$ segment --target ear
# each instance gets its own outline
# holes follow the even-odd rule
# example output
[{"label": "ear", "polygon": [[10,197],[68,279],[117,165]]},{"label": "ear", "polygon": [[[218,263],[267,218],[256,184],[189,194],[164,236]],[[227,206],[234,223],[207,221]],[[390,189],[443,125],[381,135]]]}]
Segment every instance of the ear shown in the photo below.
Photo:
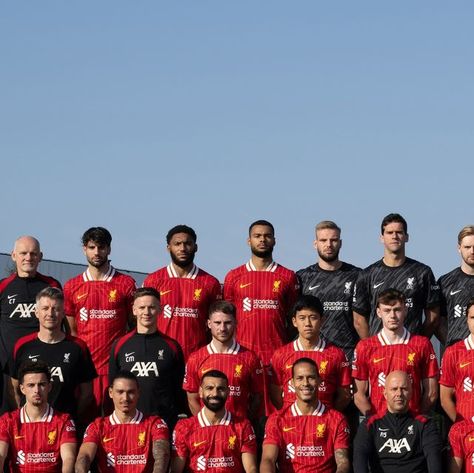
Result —
[{"label": "ear", "polygon": [[43,254],[41,251],[39,254],[39,262],[41,262],[43,258]]},{"label": "ear", "polygon": [[16,261],[16,253],[14,249],[11,253],[11,258],[15,263]]},{"label": "ear", "polygon": [[21,392],[24,396],[25,393],[25,391],[23,385],[24,384],[19,384],[19,388]]},{"label": "ear", "polygon": [[316,251],[317,249],[317,240],[316,238],[313,242],[313,247]]},{"label": "ear", "polygon": [[376,313],[377,317],[381,319],[381,315],[380,310],[377,306],[376,311]]},{"label": "ear", "polygon": [[210,331],[211,328],[211,322],[208,318],[207,322],[207,326]]},{"label": "ear", "polygon": [[247,245],[250,246],[251,245],[251,241],[249,236],[247,239]]},{"label": "ear", "polygon": [[108,390],[109,397],[112,398],[112,387],[109,387]]},{"label": "ear", "polygon": [[409,235],[407,232],[405,241],[408,242],[409,240]]},{"label": "ear", "polygon": [[294,317],[292,317],[292,323],[294,327],[297,327],[296,320],[296,318]]}]

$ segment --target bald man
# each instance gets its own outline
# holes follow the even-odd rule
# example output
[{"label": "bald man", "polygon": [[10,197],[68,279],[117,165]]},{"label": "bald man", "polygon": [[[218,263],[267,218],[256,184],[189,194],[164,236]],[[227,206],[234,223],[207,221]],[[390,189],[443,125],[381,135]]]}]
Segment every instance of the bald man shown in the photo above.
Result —
[{"label": "bald man", "polygon": [[[60,288],[60,283],[54,278],[42,275],[38,271],[38,266],[42,259],[42,254],[39,241],[31,236],[23,236],[16,239],[11,256],[15,264],[15,272],[8,277],[0,281],[0,359],[1,367],[4,367],[13,349],[16,340],[24,336],[38,331],[39,327],[38,320],[35,315],[35,299],[37,294],[46,287],[50,286]],[[6,409],[5,402],[2,402],[2,411]]]},{"label": "bald man", "polygon": [[354,443],[354,473],[390,473],[395,472],[426,473],[443,473],[441,454],[442,443],[439,434],[433,422],[426,417],[421,415],[415,416],[409,409],[409,403],[412,393],[412,382],[407,373],[403,371],[393,371],[387,375],[384,391],[387,409],[384,415],[375,415],[360,424]]}]

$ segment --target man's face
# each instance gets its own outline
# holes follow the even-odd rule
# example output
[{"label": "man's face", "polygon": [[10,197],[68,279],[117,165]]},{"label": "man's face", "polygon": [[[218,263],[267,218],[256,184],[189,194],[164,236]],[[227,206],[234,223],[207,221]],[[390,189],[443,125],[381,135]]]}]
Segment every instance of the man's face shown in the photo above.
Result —
[{"label": "man's face", "polygon": [[108,262],[108,258],[111,252],[111,247],[107,245],[100,244],[92,241],[89,241],[83,248],[84,253],[86,257],[88,264],[91,266],[99,269],[105,266]]},{"label": "man's face", "polygon": [[392,253],[396,254],[404,251],[405,243],[408,242],[408,234],[404,232],[403,223],[393,222],[386,225],[383,233],[380,238],[386,250]]},{"label": "man's face", "polygon": [[230,341],[234,336],[236,324],[236,320],[232,315],[226,314],[223,312],[215,312],[210,315],[208,322],[208,326],[211,332],[212,337],[220,342],[224,343]]},{"label": "man's face", "polygon": [[411,383],[407,375],[398,374],[388,375],[384,389],[384,396],[387,402],[387,409],[392,413],[402,413],[408,411],[409,403],[412,394]]},{"label": "man's face", "polygon": [[470,333],[474,335],[474,306],[471,306],[467,312],[467,322]]},{"label": "man's face", "polygon": [[23,383],[19,385],[21,392],[25,397],[27,402],[32,405],[38,407],[45,405],[48,399],[48,395],[51,390],[52,386],[46,375],[43,373],[28,373],[24,375]]},{"label": "man's face", "polygon": [[123,378],[117,378],[109,389],[109,395],[113,402],[115,411],[134,416],[139,396],[139,392],[137,384],[134,380]]},{"label": "man's face", "polygon": [[38,242],[34,239],[30,237],[22,237],[16,241],[14,250],[11,255],[13,261],[15,262],[17,273],[20,277],[31,277],[35,276],[40,262],[42,258],[42,254],[40,250]]},{"label": "man's face", "polygon": [[335,229],[323,229],[316,232],[316,238],[314,242],[314,246],[318,253],[320,259],[326,262],[332,262],[338,260],[339,253],[342,243],[339,231]]},{"label": "man's face", "polygon": [[36,316],[38,319],[40,326],[47,329],[52,330],[59,328],[63,320],[64,316],[64,306],[63,301],[46,297],[41,297],[36,306]]},{"label": "man's face", "polygon": [[300,337],[307,340],[313,340],[319,337],[320,330],[322,321],[322,317],[319,313],[312,309],[303,308],[303,309],[298,311],[292,319],[293,324],[297,329]]},{"label": "man's face", "polygon": [[136,318],[138,327],[149,328],[156,328],[157,324],[157,317],[160,310],[160,304],[156,297],[148,295],[136,298],[133,304],[133,313]]},{"label": "man's face", "polygon": [[304,402],[311,402],[317,399],[318,391],[320,380],[318,373],[315,367],[308,363],[299,363],[294,368],[294,374],[291,381],[294,388],[297,399]]},{"label": "man's face", "polygon": [[392,305],[384,304],[379,304],[376,310],[377,316],[381,319],[384,328],[391,331],[395,331],[402,327],[404,323],[406,317],[407,309],[405,304],[400,301],[395,301]]},{"label": "man's face", "polygon": [[205,406],[212,412],[219,412],[225,405],[229,392],[228,384],[224,378],[205,377],[199,389],[199,396]]},{"label": "man's face", "polygon": [[458,250],[464,263],[470,267],[474,267],[474,235],[470,235],[463,238],[460,245],[458,245]]},{"label": "man's face", "polygon": [[179,267],[185,268],[193,263],[198,248],[191,236],[185,233],[177,233],[172,236],[169,244],[167,246],[171,258],[173,263]]},{"label": "man's face", "polygon": [[252,227],[249,237],[247,241],[253,255],[263,258],[272,256],[274,245],[275,247],[275,238],[271,227],[264,225],[256,225]]}]

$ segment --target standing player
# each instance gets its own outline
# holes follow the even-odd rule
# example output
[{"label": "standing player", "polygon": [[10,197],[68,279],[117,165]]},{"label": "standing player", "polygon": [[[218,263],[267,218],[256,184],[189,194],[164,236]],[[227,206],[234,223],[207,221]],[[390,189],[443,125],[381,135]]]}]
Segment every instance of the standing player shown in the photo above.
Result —
[{"label": "standing player", "polygon": [[387,375],[394,370],[406,371],[413,382],[413,394],[410,404],[410,409],[416,413],[428,413],[437,399],[438,389],[437,377],[438,373],[438,366],[432,345],[428,338],[411,334],[404,326],[408,309],[404,295],[396,289],[387,289],[379,294],[377,302],[377,317],[381,318],[382,328],[378,334],[359,342],[354,355],[352,376],[355,380],[356,390],[354,397],[354,401],[360,412],[365,416],[376,413],[383,414],[386,408],[383,394]]},{"label": "standing player", "polygon": [[467,314],[464,320],[467,324],[469,334],[465,339],[454,344],[448,347],[443,356],[441,368],[440,389],[440,397],[441,405],[453,423],[459,417],[467,419],[471,419],[474,415],[474,400],[473,396],[474,388],[474,297],[466,305]]},{"label": "standing player", "polygon": [[49,405],[47,399],[51,387],[48,367],[44,362],[26,362],[19,371],[19,382],[20,388],[26,399],[25,405],[21,408],[3,415],[0,419],[0,470],[3,471],[5,461],[8,457],[9,469],[10,473],[28,473],[33,472],[52,473],[73,473],[76,448],[75,426],[69,415],[58,412]]},{"label": "standing player", "polygon": [[275,244],[274,227],[269,221],[259,220],[250,225],[248,243],[252,252],[251,259],[246,264],[232,270],[226,275],[224,285],[224,299],[231,301],[237,307],[237,340],[244,346],[254,351],[260,358],[265,366],[269,365],[271,357],[275,349],[281,347],[287,340],[287,316],[296,299],[298,286],[294,272],[274,262],[272,256]]},{"label": "standing player", "polygon": [[128,318],[131,313],[132,297],[136,288],[135,281],[130,276],[119,273],[110,263],[109,259],[112,237],[108,230],[102,227],[92,227],[85,232],[82,237],[83,250],[89,266],[85,272],[69,280],[65,285],[64,291],[65,299],[65,310],[72,333],[85,341],[92,355],[92,359],[99,376],[94,381],[93,387],[97,414],[102,409],[108,382],[108,366],[111,346],[114,340],[125,333],[127,325]]},{"label": "standing player", "polygon": [[348,359],[352,359],[354,349],[359,339],[354,322],[352,311],[352,303],[354,286],[360,269],[339,259],[339,252],[342,245],[341,230],[333,221],[323,221],[316,224],[314,246],[317,251],[319,258],[317,263],[300,270],[296,273],[299,281],[302,294],[315,296],[322,302],[324,313],[324,323],[321,328],[321,332],[324,338],[336,346],[343,349]]},{"label": "standing player", "polygon": [[152,287],[160,292],[162,310],[158,319],[158,328],[161,332],[177,341],[181,347],[186,361],[192,351],[195,351],[206,343],[206,321],[208,309],[211,303],[220,298],[221,288],[218,280],[195,265],[194,260],[198,247],[196,242],[197,238],[195,231],[186,225],[179,225],[170,229],[166,237],[167,246],[171,259],[170,264],[147,276],[143,283],[143,287]]},{"label": "standing player", "polygon": [[77,421],[84,416],[93,400],[92,391],[92,381],[97,375],[91,359],[90,353],[86,345],[82,340],[64,333],[61,329],[64,317],[64,297],[61,290],[51,287],[47,287],[38,293],[36,300],[36,316],[39,321],[39,332],[20,338],[15,345],[8,367],[14,391],[17,408],[21,406],[21,398],[18,390],[19,380],[18,375],[20,367],[23,363],[29,360],[45,362],[50,368],[51,378],[51,387],[48,397],[48,401],[53,408],[69,414]]},{"label": "standing player", "polygon": [[211,343],[191,354],[186,365],[186,373],[183,386],[187,393],[190,410],[195,415],[200,411],[201,407],[199,394],[200,380],[203,374],[211,370],[219,370],[227,376],[230,390],[226,405],[227,410],[240,417],[254,419],[257,415],[263,392],[263,368],[261,362],[253,352],[241,346],[235,341],[236,317],[236,310],[233,304],[225,300],[213,303],[209,310],[208,326],[212,336]]},{"label": "standing player", "polygon": [[[359,327],[358,332],[362,339],[377,333],[381,330],[381,322],[376,313],[376,302],[380,293],[389,288],[397,289],[405,294],[408,311],[405,323],[407,329],[412,333],[431,337],[439,325],[439,289],[436,283],[431,269],[426,265],[405,256],[405,245],[408,241],[407,224],[406,220],[399,214],[389,214],[382,221],[380,239],[384,246],[384,257],[363,270],[359,275],[354,293],[353,307],[355,324]],[[423,310],[426,318],[422,324]]]},{"label": "standing player", "polygon": [[349,364],[343,350],[325,341],[320,335],[320,328],[323,324],[323,307],[320,300],[310,294],[299,298],[292,310],[292,321],[298,332],[298,339],[276,350],[271,361],[271,380],[270,393],[273,404],[277,409],[292,404],[295,400],[295,391],[292,381],[292,373],[293,363],[300,358],[305,357],[313,359],[319,367],[319,373],[321,380],[319,387],[318,399],[329,408],[334,408],[341,411],[347,406],[351,398],[350,393],[351,374]]},{"label": "standing player", "polygon": [[451,428],[449,434],[449,441],[451,448],[451,458],[448,473],[474,473],[474,420],[471,418],[467,418],[455,423]]},{"label": "standing player", "polygon": [[141,388],[141,393],[137,406],[144,414],[153,415],[158,415],[165,420],[171,430],[177,421],[178,414],[186,411],[186,405],[184,393],[181,387],[184,373],[184,363],[181,349],[176,341],[158,332],[157,325],[157,317],[160,310],[159,292],[152,288],[138,288],[134,295],[133,313],[136,318],[136,329],[116,340],[112,346],[109,369],[109,376],[110,382],[120,370],[127,370],[136,375],[139,380]]},{"label": "standing player", "polygon": [[203,375],[200,383],[199,394],[204,406],[194,417],[178,421],[173,436],[173,458],[171,468],[171,473],[194,472],[206,471],[210,472],[247,473],[257,473],[255,435],[250,422],[246,419],[236,417],[225,408],[227,398],[229,394],[228,380],[224,373],[217,370],[210,370]]},{"label": "standing player", "polygon": [[347,473],[350,469],[350,464],[348,456],[349,442],[349,428],[343,415],[337,411],[328,408],[318,400],[318,387],[320,380],[316,363],[311,358],[301,358],[294,362],[292,370],[292,383],[295,390],[296,400],[293,404],[270,416],[266,424],[262,458],[260,469],[260,473],[274,473],[278,463],[278,471],[282,473],[292,472]]},{"label": "standing player", "polygon": [[131,373],[126,371],[117,373],[109,389],[109,395],[113,402],[114,410],[110,416],[97,418],[94,422],[89,425],[84,435],[75,466],[75,473],[87,473],[92,462],[96,457],[100,472],[135,473],[164,473],[168,471],[170,447],[169,442],[169,431],[165,422],[159,416],[146,416],[136,408],[139,395],[138,379]]},{"label": "standing player", "polygon": [[462,258],[461,266],[442,276],[438,282],[441,294],[441,325],[442,333],[441,338],[446,340],[448,346],[458,341],[466,338],[469,334],[465,319],[467,309],[466,305],[474,295],[474,225],[470,225],[463,228],[458,235],[458,250]]}]

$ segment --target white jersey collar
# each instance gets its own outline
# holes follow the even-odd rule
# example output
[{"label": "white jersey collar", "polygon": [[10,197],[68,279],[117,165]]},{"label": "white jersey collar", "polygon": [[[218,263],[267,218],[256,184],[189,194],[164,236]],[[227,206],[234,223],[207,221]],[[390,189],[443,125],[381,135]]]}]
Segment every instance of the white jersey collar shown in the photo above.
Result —
[{"label": "white jersey collar", "polygon": [[212,341],[207,345],[207,350],[209,354],[231,354],[235,355],[239,353],[240,349],[241,348],[239,343],[234,339],[232,345],[224,352],[222,352],[218,351]]},{"label": "white jersey collar", "polygon": [[198,421],[200,426],[203,427],[211,426],[216,425],[229,425],[231,421],[232,417],[230,412],[226,409],[224,415],[218,424],[212,424],[207,418],[204,412],[204,407],[197,415]]},{"label": "white jersey collar", "polygon": [[[109,265],[109,268],[107,272],[98,281],[103,281],[110,282],[115,274],[116,270],[115,269],[112,265]],[[83,278],[84,282],[95,281],[90,272],[89,268],[87,268],[85,272],[83,274]]]},{"label": "white jersey collar", "polygon": [[20,422],[23,423],[44,422],[51,422],[53,415],[54,411],[52,407],[48,404],[47,403],[47,408],[44,414],[40,420],[38,421],[32,421],[29,417],[26,411],[26,405],[21,408],[20,411]]},{"label": "white jersey collar", "polygon": [[[278,264],[274,261],[272,261],[263,271],[271,272],[275,272],[275,271],[277,268]],[[252,261],[253,260],[250,260],[245,264],[247,271],[258,271]]]},{"label": "white jersey collar", "polygon": [[[125,424],[138,424],[142,421],[143,417],[143,413],[141,412],[137,409],[135,416],[128,422]],[[115,409],[114,412],[109,416],[109,420],[112,426],[113,425],[118,425],[122,424],[122,423],[116,414]]]},{"label": "white jersey collar", "polygon": [[386,335],[383,328],[382,329],[377,335],[378,339],[380,342],[382,346],[394,345],[401,344],[408,344],[409,340],[410,340],[411,336],[410,332],[405,328],[403,329],[404,331],[402,336],[400,342],[396,343],[391,342],[387,336]]},{"label": "white jersey collar", "polygon": [[474,343],[472,335],[471,334],[466,338],[464,339],[464,343],[466,348],[468,351],[473,350],[474,350]]},{"label": "white jersey collar", "polygon": [[321,336],[317,344],[313,349],[309,350],[304,349],[302,345],[299,340],[299,338],[294,341],[293,344],[294,351],[314,351],[323,352],[326,347],[326,343],[325,341]]},{"label": "white jersey collar", "polygon": [[[193,264],[193,266],[191,269],[183,278],[194,279],[196,279],[199,269],[196,265]],[[169,277],[172,278],[178,278],[180,277],[171,262],[167,267],[167,272]]]},{"label": "white jersey collar", "polygon": [[[318,400],[318,404],[316,408],[311,415],[320,416],[325,412],[326,408],[324,404],[319,401]],[[290,410],[292,416],[300,416],[304,415],[299,408],[296,402],[296,401],[291,405]]]}]

